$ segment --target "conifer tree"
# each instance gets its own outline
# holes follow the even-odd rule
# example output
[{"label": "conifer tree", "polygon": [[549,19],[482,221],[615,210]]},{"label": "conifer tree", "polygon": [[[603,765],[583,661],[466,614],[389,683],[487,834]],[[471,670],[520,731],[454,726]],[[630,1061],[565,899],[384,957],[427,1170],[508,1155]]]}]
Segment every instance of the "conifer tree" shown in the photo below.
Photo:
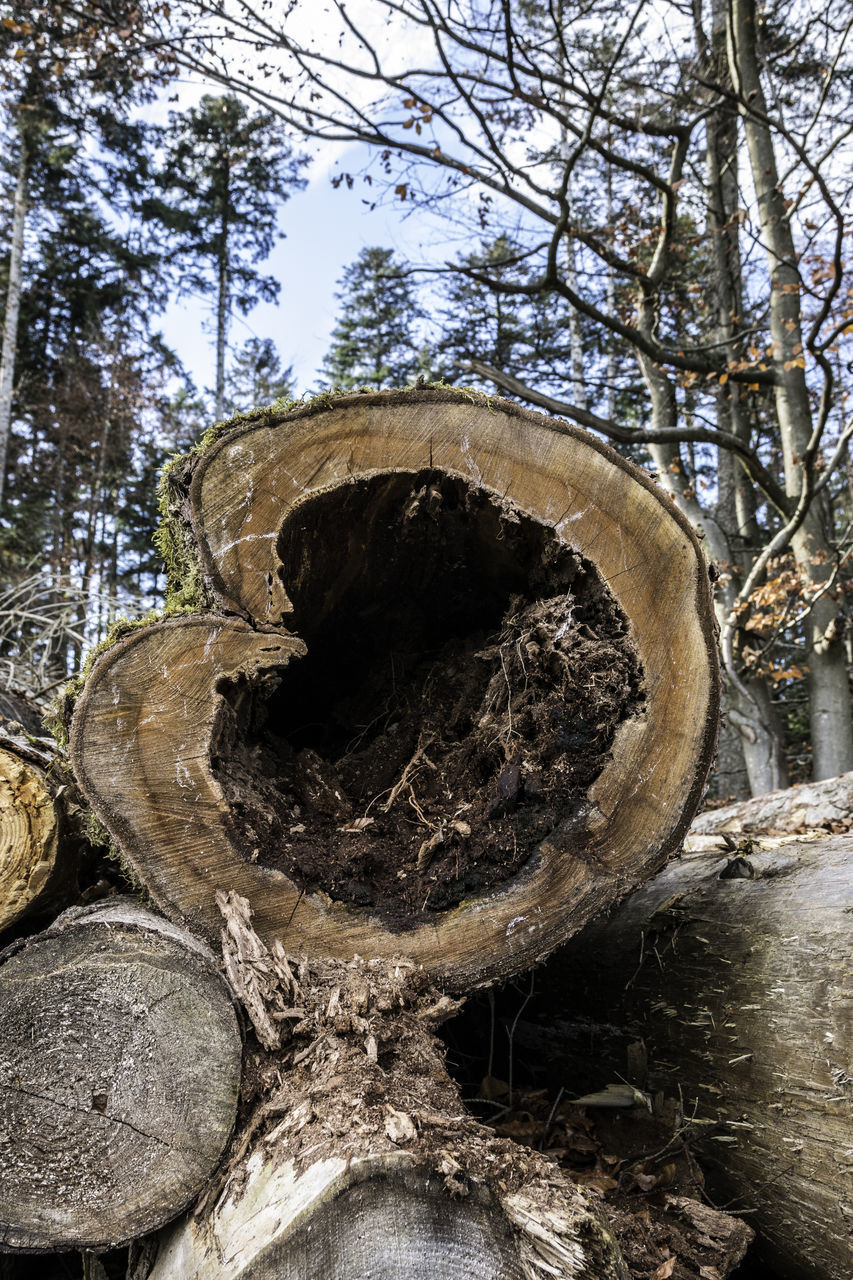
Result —
[{"label": "conifer tree", "polygon": [[234,309],[245,315],[260,301],[276,301],[281,284],[274,276],[261,274],[256,265],[268,257],[278,236],[278,207],[306,183],[300,173],[308,159],[295,153],[288,136],[277,117],[265,112],[252,113],[235,95],[205,96],[197,107],[171,115],[165,138],[165,154],[158,176],[160,195],[142,200],[143,214],[165,228],[173,251],[178,287],[182,292],[210,296],[214,299],[216,364],[215,413],[220,420],[226,411],[226,367],[229,320]]},{"label": "conifer tree", "polygon": [[406,264],[396,258],[392,250],[376,246],[363,249],[354,263],[345,270],[335,295],[340,304],[339,319],[332,332],[332,343],[321,370],[325,385],[347,389],[360,387],[405,386],[425,371],[426,355],[420,329],[424,316],[411,280],[404,274]]},{"label": "conifer tree", "polygon": [[281,358],[272,339],[251,337],[234,354],[228,370],[226,384],[228,413],[245,412],[259,406],[269,405],[277,400],[294,395],[294,376],[292,366],[282,368]]}]

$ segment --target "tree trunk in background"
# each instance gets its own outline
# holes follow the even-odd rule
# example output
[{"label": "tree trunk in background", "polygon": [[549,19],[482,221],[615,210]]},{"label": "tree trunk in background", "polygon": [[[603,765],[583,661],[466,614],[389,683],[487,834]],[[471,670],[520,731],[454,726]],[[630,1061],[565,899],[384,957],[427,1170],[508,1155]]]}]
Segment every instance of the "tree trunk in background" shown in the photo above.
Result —
[{"label": "tree trunk in background", "polygon": [[[813,427],[805,374],[798,261],[779,177],[772,134],[766,121],[767,107],[760,78],[756,40],[756,12],[754,0],[730,0],[727,36],[729,64],[735,89],[738,94],[770,278],[770,328],[773,345],[772,364],[778,375],[775,397],[789,495],[797,497],[803,487],[802,465]],[[844,649],[838,624],[839,604],[829,592],[814,602],[806,620],[809,672],[810,713],[815,781],[853,769],[853,724]],[[832,550],[824,528],[823,503],[816,502],[792,541],[793,554],[808,590],[813,593],[831,573]]]},{"label": "tree trunk in background", "polygon": [[716,736],[716,658],[707,571],[691,529],[646,475],[584,433],[498,400],[477,402],[453,392],[417,391],[340,397],[241,424],[171,475],[173,514],[167,541],[193,550],[183,569],[231,615],[201,614],[134,630],[97,660],[74,713],[71,753],[83,791],[160,907],[214,938],[219,927],[213,892],[233,887],[252,902],[260,934],[313,954],[393,956],[402,950],[457,990],[524,969],[658,867],[684,833],[702,792]]},{"label": "tree trunk in background", "polygon": [[24,134],[19,132],[20,148],[13,210],[8,282],[5,302],[2,347],[0,351],[0,508],[3,502],[11,422],[14,375],[22,283],[23,251],[27,206],[29,153]]},{"label": "tree trunk in background", "polygon": [[[227,351],[227,339],[230,303],[230,285],[227,207],[223,208],[220,231],[221,245],[218,257],[218,280],[216,336],[216,356],[215,421],[221,421],[225,416],[225,367]],[[227,206],[228,191],[226,186],[225,202]]]},{"label": "tree trunk in background", "polygon": [[[707,155],[707,218],[712,253],[713,285],[717,317],[716,338],[733,366],[744,356],[744,346],[740,331],[743,308],[743,271],[739,240],[738,114],[734,102],[724,99],[716,102],[706,121]],[[753,796],[788,785],[784,741],[766,679],[744,680],[750,699],[727,681],[724,694],[728,721],[738,736]],[[718,619],[722,628],[755,555],[744,548],[761,544],[755,528],[755,493],[738,459],[730,451],[718,450],[718,517],[730,546],[716,591]],[[714,84],[730,85],[726,55],[726,0],[712,0],[710,43],[699,28],[696,35],[710,67]],[[744,410],[745,390],[730,381],[716,387],[717,426],[748,444],[750,431]]]},{"label": "tree trunk in background", "polygon": [[757,1233],[755,1250],[782,1280],[837,1280],[849,1271],[853,1201],[850,1153],[851,1063],[853,1056],[852,944],[853,860],[849,836],[766,839],[747,856],[724,850],[722,838],[695,836],[687,844],[721,846],[706,852],[687,852],[637,892],[609,919],[594,924],[553,958],[540,977],[535,1019],[515,1028],[516,1042],[548,1059],[550,1072],[575,1096],[624,1080],[683,1111],[683,1122],[711,1179],[710,1194],[733,1212],[744,1212]]},{"label": "tree trunk in background", "polygon": [[114,899],[108,904],[69,911],[44,934],[8,948],[0,957],[0,1128],[4,1136],[0,1176],[0,1249],[35,1252],[115,1246],[160,1227],[196,1197],[214,1173],[234,1124],[240,1080],[241,1040],[232,1001],[211,954],[191,936],[127,899]]}]

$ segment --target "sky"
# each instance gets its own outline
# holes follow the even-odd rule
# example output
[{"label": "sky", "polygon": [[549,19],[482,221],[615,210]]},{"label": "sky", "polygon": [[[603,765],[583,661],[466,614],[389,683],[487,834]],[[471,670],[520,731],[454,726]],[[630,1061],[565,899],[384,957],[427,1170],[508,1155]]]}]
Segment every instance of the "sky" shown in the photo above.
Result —
[{"label": "sky", "polygon": [[[343,272],[365,246],[394,247],[407,256],[418,257],[429,229],[420,219],[402,217],[403,209],[377,207],[372,212],[364,201],[371,192],[358,181],[350,191],[343,182],[336,190],[330,180],[336,169],[320,156],[305,191],[295,192],[282,208],[278,224],[285,235],[259,269],[278,278],[282,286],[278,305],[260,303],[244,318],[235,312],[229,339],[233,350],[250,337],[272,338],[281,356],[283,366],[293,365],[298,395],[317,387],[317,372],[329,347],[329,337],[340,310],[334,292]],[[188,299],[172,304],[159,322],[167,342],[174,348],[200,388],[214,384],[214,357],[213,334],[202,329],[211,309],[210,301]],[[356,147],[338,155],[338,165],[347,171],[362,166],[366,157]]]},{"label": "sky", "polygon": [[[279,225],[285,236],[258,270],[276,277],[282,285],[278,305],[260,303],[245,317],[234,313],[228,344],[233,352],[249,337],[272,338],[285,366],[293,365],[297,396],[318,388],[318,371],[330,344],[330,335],[340,311],[335,294],[338,280],[364,247],[372,246],[390,247],[411,261],[443,261],[456,255],[459,246],[452,242],[441,245],[448,235],[447,227],[420,209],[415,216],[406,216],[412,206],[397,202],[370,208],[377,195],[377,186],[367,187],[357,176],[352,190],[343,183],[334,189],[331,179],[342,170],[358,175],[372,157],[367,147],[330,143],[315,152],[305,191],[296,191],[281,209]],[[211,301],[188,299],[171,304],[159,323],[168,344],[176,351],[199,389],[213,386],[215,362],[213,334],[210,330]],[[404,27],[386,23],[369,0],[354,0],[350,9],[388,57],[411,58]],[[202,94],[222,92],[218,88],[194,79],[169,85],[169,97],[158,100],[144,112],[151,121],[165,123],[169,110],[183,110],[197,103]],[[320,17],[312,6],[302,5],[288,20],[304,26],[303,36],[322,40],[330,16]]]}]

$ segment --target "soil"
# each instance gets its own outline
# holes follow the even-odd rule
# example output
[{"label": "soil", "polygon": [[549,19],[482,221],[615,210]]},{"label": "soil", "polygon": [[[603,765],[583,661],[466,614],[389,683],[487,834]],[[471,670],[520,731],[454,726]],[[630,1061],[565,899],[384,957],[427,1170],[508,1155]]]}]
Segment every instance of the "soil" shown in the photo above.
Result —
[{"label": "soil", "polygon": [[237,838],[248,859],[284,872],[298,887],[376,911],[393,927],[404,929],[514,876],[545,837],[566,836],[582,821],[583,799],[607,761],[619,723],[643,711],[642,673],[625,618],[593,566],[556,539],[552,530],[466,482],[434,471],[361,481],[305,505],[279,542],[296,633],[306,640],[309,655],[260,688],[243,681],[228,686],[212,762],[231,809]]}]

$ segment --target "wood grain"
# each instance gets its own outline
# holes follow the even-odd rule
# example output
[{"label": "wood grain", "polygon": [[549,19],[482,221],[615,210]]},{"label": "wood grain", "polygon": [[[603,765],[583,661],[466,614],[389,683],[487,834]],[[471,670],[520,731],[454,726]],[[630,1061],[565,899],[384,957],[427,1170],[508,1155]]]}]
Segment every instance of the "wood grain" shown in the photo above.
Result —
[{"label": "wood grain", "polygon": [[[714,747],[718,707],[718,679],[709,585],[701,550],[689,526],[650,478],[588,435],[503,402],[471,403],[459,395],[426,391],[345,397],[231,430],[199,459],[190,487],[190,516],[200,553],[222,608],[243,613],[245,622],[213,615],[164,623],[129,636],[96,662],[75,712],[70,753],[81,787],[161,908],[212,938],[219,932],[214,893],[234,889],[250,899],[264,940],[279,936],[289,949],[336,956],[409,954],[453,988],[465,988],[526,969],[661,866],[680,841],[702,794]],[[259,681],[303,651],[299,640],[286,634],[288,565],[280,561],[282,525],[297,522],[312,500],[371,476],[430,469],[461,478],[542,524],[591,563],[606,582],[626,618],[644,671],[645,708],[619,725],[608,762],[590,789],[578,820],[556,828],[512,879],[400,933],[362,909],[332,901],[321,892],[301,894],[281,873],[254,865],[242,856],[231,816],[208,763],[221,721],[221,680]],[[347,573],[366,532],[356,526],[341,531],[339,569]]]},{"label": "wood grain", "polygon": [[68,868],[59,867],[60,837],[63,830],[62,812],[54,800],[58,785],[49,778],[50,756],[4,735],[0,739],[0,931],[8,927],[47,898],[52,887]]},{"label": "wood grain", "polygon": [[179,1214],[213,1174],[235,1119],[242,1045],[233,1004],[211,954],[200,943],[131,900],[116,899],[112,903],[70,911],[44,934],[6,950],[0,961],[0,1248],[30,1252],[114,1246],[152,1230]]}]

